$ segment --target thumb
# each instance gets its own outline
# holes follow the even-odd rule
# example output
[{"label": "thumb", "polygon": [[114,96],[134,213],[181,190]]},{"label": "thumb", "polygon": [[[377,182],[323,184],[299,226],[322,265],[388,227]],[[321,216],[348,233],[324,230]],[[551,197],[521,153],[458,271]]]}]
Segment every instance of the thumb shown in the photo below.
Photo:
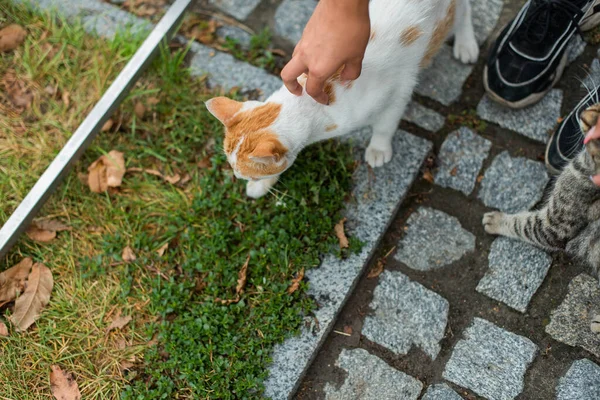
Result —
[{"label": "thumb", "polygon": [[362,59],[355,59],[345,64],[344,68],[341,73],[340,77],[342,81],[349,81],[357,79],[360,76],[362,68]]}]

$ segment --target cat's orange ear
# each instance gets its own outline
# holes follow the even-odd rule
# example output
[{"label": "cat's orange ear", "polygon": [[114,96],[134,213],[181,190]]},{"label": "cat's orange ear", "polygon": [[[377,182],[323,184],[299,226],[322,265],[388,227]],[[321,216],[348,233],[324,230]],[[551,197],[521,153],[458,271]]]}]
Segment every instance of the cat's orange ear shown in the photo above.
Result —
[{"label": "cat's orange ear", "polygon": [[277,162],[287,153],[287,148],[282,145],[280,141],[274,138],[268,138],[270,139],[261,140],[257,145],[253,151],[249,154],[249,158],[254,161],[266,164]]},{"label": "cat's orange ear", "polygon": [[243,103],[224,97],[217,97],[204,102],[207,108],[211,114],[221,121],[226,127],[231,119],[242,107]]}]

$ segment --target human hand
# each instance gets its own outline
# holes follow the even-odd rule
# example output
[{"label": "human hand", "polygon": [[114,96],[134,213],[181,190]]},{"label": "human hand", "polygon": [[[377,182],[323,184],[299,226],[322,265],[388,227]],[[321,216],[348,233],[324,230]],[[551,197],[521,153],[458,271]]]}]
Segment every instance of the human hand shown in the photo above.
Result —
[{"label": "human hand", "polygon": [[[592,127],[586,135],[586,136],[584,140],[584,144],[587,144],[590,140],[595,139],[600,139],[600,118],[598,118],[596,125]],[[598,186],[600,186],[600,175],[597,175],[590,177],[593,182]]]},{"label": "human hand", "polygon": [[321,104],[328,104],[328,96],[323,90],[326,80],[343,66],[341,77],[342,81],[354,80],[360,76],[363,58],[370,34],[370,24],[368,8],[369,0],[321,0],[317,5],[313,14],[306,26],[301,39],[296,46],[291,60],[284,68],[281,73],[282,80],[289,91],[296,95],[302,95],[302,88],[297,79],[302,73],[307,73],[308,77],[305,86],[307,93]]}]

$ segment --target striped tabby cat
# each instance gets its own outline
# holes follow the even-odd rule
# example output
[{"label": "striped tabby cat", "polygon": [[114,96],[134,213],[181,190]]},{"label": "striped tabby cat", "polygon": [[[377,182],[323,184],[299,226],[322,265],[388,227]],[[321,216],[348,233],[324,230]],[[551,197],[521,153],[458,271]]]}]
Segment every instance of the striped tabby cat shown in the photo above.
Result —
[{"label": "striped tabby cat", "polygon": [[[483,224],[486,232],[519,239],[548,250],[564,250],[569,254],[582,260],[592,266],[597,275],[600,265],[600,189],[591,181],[590,176],[600,174],[600,140],[591,140],[563,171],[559,176],[551,195],[545,206],[539,210],[509,215],[499,212],[491,212],[484,215]],[[590,128],[596,124],[600,113],[600,103],[592,106],[583,111],[580,118],[580,126],[583,132],[588,132]]]}]

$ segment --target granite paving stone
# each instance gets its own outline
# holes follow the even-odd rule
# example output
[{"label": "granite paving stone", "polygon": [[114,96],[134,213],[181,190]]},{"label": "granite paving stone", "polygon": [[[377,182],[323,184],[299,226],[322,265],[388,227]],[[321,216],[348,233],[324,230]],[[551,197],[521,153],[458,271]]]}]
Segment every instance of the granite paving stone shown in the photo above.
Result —
[{"label": "granite paving stone", "polygon": [[421,72],[419,76],[419,81],[415,89],[416,93],[433,99],[446,106],[452,104],[459,98],[462,93],[462,87],[464,83],[473,70],[473,66],[464,64],[454,58],[452,54],[452,47],[445,45],[433,59],[431,65]]},{"label": "granite paving stone", "polygon": [[468,196],[474,189],[477,177],[484,161],[487,157],[491,148],[491,142],[474,133],[473,131],[465,127],[461,127],[460,129],[449,134],[441,147],[438,157],[440,165],[435,177],[435,183],[441,186],[456,189]]},{"label": "granite paving stone", "polygon": [[424,395],[421,400],[463,400],[461,396],[459,395],[453,390],[445,383],[440,384],[436,384],[429,387]]},{"label": "granite paving stone", "polygon": [[560,380],[556,390],[556,400],[596,400],[600,399],[600,366],[587,359],[582,359],[574,362],[565,375]]},{"label": "granite paving stone", "polygon": [[489,400],[508,400],[513,399],[523,391],[525,372],[537,353],[537,346],[529,339],[507,331],[486,320],[475,318],[472,324],[463,334],[464,338],[457,342],[443,373],[444,378],[458,385],[466,388]]},{"label": "granite paving stone", "polygon": [[403,119],[431,132],[436,132],[442,128],[445,123],[445,117],[434,111],[414,101],[413,101],[408,104],[403,116]]},{"label": "granite paving stone", "polygon": [[600,335],[591,331],[590,326],[591,320],[595,314],[600,314],[600,287],[597,279],[585,274],[580,274],[571,281],[568,287],[568,292],[561,305],[551,313],[550,322],[545,329],[554,339],[572,346],[579,346],[600,358]]},{"label": "granite paving stone", "polygon": [[479,292],[504,303],[518,311],[524,313],[532,297],[542,283],[552,263],[552,258],[543,251],[533,246],[518,240],[500,237],[493,242],[488,258],[489,262],[489,269],[479,283],[476,289]]},{"label": "granite paving stone", "polygon": [[291,43],[295,44],[300,40],[305,26],[312,14],[317,4],[317,0],[284,0],[279,6],[275,14],[275,33],[291,42]]},{"label": "granite paving stone", "polygon": [[335,365],[346,371],[347,375],[344,382],[339,389],[328,382],[324,389],[326,400],[344,400],[348,399],[375,400],[417,400],[423,386],[420,381],[406,374],[387,365],[384,361],[362,349],[358,348],[353,350],[343,349]]},{"label": "granite paving stone", "polygon": [[261,0],[209,0],[210,4],[218,8],[222,11],[240,20],[245,20],[254,10]]},{"label": "granite paving stone", "polygon": [[476,0],[470,0],[472,19],[476,39],[480,46],[485,42],[496,25],[503,7],[503,0],[488,0],[484,1]]},{"label": "granite paving stone", "polygon": [[[293,392],[309,362],[315,354],[331,329],[338,313],[358,281],[365,265],[375,250],[380,236],[384,233],[417,175],[424,160],[431,150],[432,144],[428,141],[403,131],[398,131],[394,137],[393,146],[395,152],[391,162],[370,172],[366,164],[362,161],[355,173],[352,194],[356,202],[349,205],[345,213],[348,220],[346,224],[347,233],[363,242],[363,246],[359,254],[353,254],[344,259],[340,259],[333,255],[325,256],[320,266],[307,272],[306,276],[310,283],[308,293],[320,307],[313,312],[318,323],[310,327],[303,327],[299,335],[290,337],[280,345],[276,345],[272,354],[273,362],[269,368],[270,375],[265,383],[265,396],[274,400],[285,399]],[[368,128],[354,134],[355,154],[356,160],[363,160],[365,148],[369,139]]]},{"label": "granite paving stone", "polygon": [[524,109],[514,110],[492,101],[486,94],[477,106],[477,114],[483,119],[497,124],[504,128],[512,130],[522,135],[539,142],[546,143],[557,124],[557,121],[561,114],[561,108],[563,97],[563,92],[559,89],[553,89],[539,102]]},{"label": "granite paving stone", "polygon": [[405,236],[400,240],[395,258],[412,269],[425,271],[443,267],[458,260],[467,253],[475,250],[475,236],[462,227],[458,219],[440,211],[425,207],[421,207],[408,218]]},{"label": "granite paving stone", "polygon": [[247,49],[250,47],[252,35],[244,30],[238,27],[230,25],[224,25],[217,28],[215,32],[217,36],[223,39],[228,39],[226,38],[234,39],[243,49]]},{"label": "granite paving stone", "polygon": [[521,157],[511,157],[508,152],[504,151],[496,157],[485,173],[478,195],[485,205],[509,213],[529,210],[543,197],[543,193],[549,179],[545,166],[541,163]]},{"label": "granite paving stone", "polygon": [[407,354],[413,345],[419,347],[432,359],[436,358],[440,350],[440,341],[444,336],[448,318],[449,305],[448,301],[436,293],[415,282],[410,281],[408,277],[399,272],[384,271],[380,276],[379,282],[373,293],[373,299],[369,307],[374,311],[365,318],[362,334],[370,340],[388,348],[398,354]]},{"label": "granite paving stone", "polygon": [[219,52],[209,47],[194,42],[191,46],[191,52],[194,54],[191,60],[190,69],[192,75],[208,75],[208,82],[210,86],[220,86],[227,91],[237,86],[242,92],[259,88],[263,93],[262,98],[265,98],[282,86],[282,81],[277,77],[268,73],[262,69],[240,61],[236,59],[230,54]]}]

